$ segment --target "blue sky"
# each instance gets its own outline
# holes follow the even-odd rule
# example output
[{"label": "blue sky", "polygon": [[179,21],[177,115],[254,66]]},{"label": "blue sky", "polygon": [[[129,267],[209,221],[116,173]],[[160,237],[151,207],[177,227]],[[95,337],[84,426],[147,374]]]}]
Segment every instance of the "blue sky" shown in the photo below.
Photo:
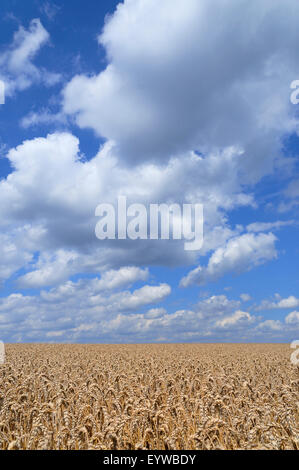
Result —
[{"label": "blue sky", "polygon": [[[299,106],[290,103],[291,83],[299,78],[298,48],[299,34],[296,22],[299,6],[297,0],[286,0],[283,5],[278,0],[211,2],[207,0],[166,0],[162,3],[151,0],[129,0],[122,2],[86,0],[60,1],[2,0],[0,10],[0,79],[5,83],[6,99],[0,111],[0,338],[7,342],[234,342],[289,342],[299,337],[298,225],[299,201]],[[185,252],[183,241],[99,241],[95,236],[95,208],[102,202],[115,203],[119,195],[126,195],[130,203],[202,203],[204,207],[204,243],[200,252]]]}]

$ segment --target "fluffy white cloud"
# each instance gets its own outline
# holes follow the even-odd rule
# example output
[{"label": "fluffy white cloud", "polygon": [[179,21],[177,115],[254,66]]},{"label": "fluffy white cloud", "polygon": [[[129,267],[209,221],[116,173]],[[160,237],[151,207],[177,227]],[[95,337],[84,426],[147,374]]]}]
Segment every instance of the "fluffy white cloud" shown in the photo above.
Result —
[{"label": "fluffy white cloud", "polygon": [[107,290],[114,289],[128,285],[133,283],[139,280],[144,281],[148,279],[149,274],[148,269],[142,269],[135,267],[125,267],[118,270],[111,270],[104,273],[100,280],[98,284],[99,289]]},{"label": "fluffy white cloud", "polygon": [[5,92],[6,96],[10,96],[17,91],[21,91],[29,88],[32,84],[41,82],[47,86],[51,86],[60,81],[60,75],[35,66],[33,60],[39,51],[49,40],[49,34],[37,18],[31,21],[28,31],[22,27],[15,33],[13,41],[6,51],[0,54],[0,79],[4,81],[5,85]]},{"label": "fluffy white cloud", "polygon": [[[103,266],[98,261],[93,259],[92,255],[81,255],[74,251],[59,250],[52,256],[47,253],[42,253],[35,264],[30,267],[34,269],[18,278],[18,286],[25,288],[38,288],[57,284],[63,281],[69,277],[83,271],[90,272],[94,272],[103,270]],[[124,267],[119,270],[112,270],[104,272],[98,284],[98,289],[113,289],[141,280],[146,280],[149,274],[147,269],[142,269],[135,267]]]},{"label": "fluffy white cloud", "polygon": [[[99,40],[106,48],[109,66],[97,76],[76,76],[64,91],[64,106],[66,113],[75,114],[79,125],[92,127],[100,134],[110,140],[92,160],[86,162],[80,155],[78,140],[69,134],[56,134],[26,142],[9,152],[8,157],[15,170],[6,180],[0,182],[1,214],[9,233],[10,226],[40,223],[46,233],[34,250],[41,253],[37,261],[20,280],[20,285],[27,287],[52,285],[61,282],[77,272],[93,272],[133,264],[194,264],[197,254],[184,252],[182,243],[153,244],[149,242],[135,244],[107,243],[100,248],[94,236],[94,211],[99,202],[114,202],[118,194],[126,194],[132,202],[202,202],[205,209],[205,240],[200,254],[213,252],[207,267],[198,267],[182,281],[182,285],[213,280],[230,271],[243,271],[275,257],[274,235],[241,235],[243,229],[229,227],[225,212],[243,205],[254,205],[254,199],[243,184],[272,169],[272,160],[279,152],[278,142],[280,134],[291,130],[288,103],[288,87],[282,91],[282,71],[285,79],[293,73],[295,54],[292,45],[298,34],[295,22],[284,28],[285,8],[268,0],[257,9],[242,2],[217,2],[212,9],[209,1],[188,0],[188,9],[176,0],[157,4],[144,0],[130,0],[119,6],[107,22]],[[22,27],[15,36],[13,45],[1,60],[8,70],[24,70],[31,81],[41,73],[32,63],[32,59],[50,37],[38,19],[34,20],[27,32]],[[215,9],[224,17],[220,28],[213,28]],[[279,44],[272,40],[278,29],[284,34]],[[143,164],[131,170],[125,166],[128,160]],[[252,41],[251,33],[255,28],[262,32]],[[272,90],[277,86],[279,91],[274,102]],[[249,229],[255,231],[267,228],[254,225]],[[29,125],[37,116],[33,116],[22,124]],[[298,4],[287,0],[296,10]],[[216,50],[221,62],[211,52]],[[156,31],[153,42],[152,27]]]},{"label": "fluffy white cloud", "polygon": [[287,0],[283,4],[277,0],[264,0],[262,5],[258,0],[247,1],[195,0],[167,0],[158,3],[147,0],[128,0],[118,6],[116,11],[107,21],[99,40],[106,50],[109,63],[105,71],[93,76],[79,75],[73,78],[64,91],[64,112],[74,115],[79,126],[92,128],[101,136],[115,141],[122,159],[139,164],[148,159],[167,159],[171,156],[197,148],[203,153],[232,146],[238,147],[242,156],[235,164],[245,180],[254,181],[272,168],[273,162],[280,152],[279,136],[297,126],[291,118],[288,85],[296,77],[298,31],[296,18],[299,13],[299,6],[296,0]]},{"label": "fluffy white cloud", "polygon": [[[131,202],[199,202],[204,204],[205,236],[200,256],[214,251],[207,266],[195,269],[182,281],[182,285],[212,281],[231,271],[244,271],[273,258],[275,254],[273,235],[242,235],[242,228],[228,226],[226,212],[242,205],[254,205],[254,198],[245,185],[271,170],[273,161],[279,153],[280,136],[296,124],[290,116],[288,89],[284,84],[287,77],[293,74],[296,54],[291,47],[298,34],[295,22],[285,28],[281,18],[289,18],[280,4],[267,1],[257,9],[242,2],[216,2],[215,8],[224,18],[221,28],[213,28],[215,11],[207,0],[202,1],[188,0],[188,9],[176,0],[157,4],[144,0],[130,0],[119,6],[107,22],[99,40],[106,48],[109,66],[97,76],[76,76],[64,90],[64,112],[75,115],[79,125],[92,128],[109,140],[92,160],[86,161],[80,155],[78,140],[69,134],[56,134],[26,142],[9,152],[8,157],[15,170],[0,186],[2,220],[8,225],[41,224],[46,233],[34,251],[40,253],[37,261],[19,281],[23,287],[54,285],[79,271],[97,273],[106,269],[129,265],[169,265],[196,264],[197,253],[186,253],[181,242],[104,243],[100,246],[94,235],[94,209],[101,202],[114,202],[119,194],[126,194]],[[16,67],[22,63],[22,70],[32,70],[32,58],[49,38],[40,21],[34,20],[28,32],[23,29],[17,34],[10,54]],[[60,112],[55,118],[46,111],[42,114],[45,122],[52,119],[62,122],[66,117]],[[23,122],[25,126],[39,121],[40,114],[28,116]],[[278,29],[284,34],[279,44],[273,40]],[[127,161],[141,163],[137,168],[127,168]],[[252,41],[251,32],[255,29],[262,31]],[[249,230],[267,229],[254,225]],[[211,53],[216,50],[221,62]],[[287,0],[296,10],[298,4]],[[273,102],[273,88],[277,91]],[[152,28],[156,30],[152,41]]]},{"label": "fluffy white cloud", "polygon": [[[72,334],[91,330],[95,324],[98,329],[107,322],[109,323],[119,315],[126,313],[131,315],[139,309],[159,303],[169,296],[171,292],[170,286],[166,284],[154,285],[146,285],[134,290],[119,290],[138,281],[144,282],[148,275],[148,271],[133,267],[129,267],[115,271],[105,272],[101,278],[83,279],[76,282],[68,281],[49,291],[42,291],[38,296],[25,296],[21,294],[13,294],[7,297],[0,298],[0,312],[1,334],[7,333],[21,335],[24,340],[27,336],[33,338],[38,331],[42,336],[52,332],[55,337],[55,332],[63,329]],[[144,313],[144,318],[157,318],[166,314],[165,310],[161,308],[154,308]],[[82,325],[86,328],[82,330]]]},{"label": "fluffy white cloud", "polygon": [[279,295],[277,296],[279,300],[275,302],[266,300],[262,301],[261,305],[260,305],[255,309],[258,311],[264,310],[283,309],[288,309],[295,308],[299,306],[299,299],[294,296],[289,296],[288,298],[282,299],[281,299]]},{"label": "fluffy white cloud", "polygon": [[118,310],[133,311],[143,306],[148,304],[157,303],[165,299],[171,293],[171,289],[169,285],[165,284],[162,284],[158,286],[145,286],[141,288],[136,290],[132,293],[120,294],[115,294],[112,298],[109,307],[113,309],[113,306],[116,305]]},{"label": "fluffy white cloud", "polygon": [[143,270],[135,267],[130,267],[112,271],[104,272],[101,278],[87,279],[82,279],[76,282],[68,281],[49,291],[41,291],[41,297],[44,301],[52,303],[62,303],[69,300],[76,302],[76,298],[85,298],[86,305],[93,306],[105,306],[106,310],[113,311],[133,310],[147,304],[156,303],[167,297],[171,292],[171,288],[166,284],[162,284],[158,286],[144,286],[131,292],[127,290],[118,292],[120,288],[131,285],[138,281],[145,281],[148,276],[147,270]]},{"label": "fluffy white cloud", "polygon": [[14,341],[45,341],[130,342],[142,342],[163,341],[167,342],[196,341],[255,341],[258,335],[262,335],[263,340],[289,340],[294,332],[294,324],[270,320],[257,324],[260,319],[239,309],[240,301],[231,300],[224,296],[213,296],[202,300],[188,309],[170,310],[160,306],[147,309],[151,305],[161,301],[169,295],[170,287],[166,285],[154,286],[147,285],[135,290],[123,290],[115,291],[103,289],[100,278],[94,279],[82,279],[76,282],[69,281],[49,291],[42,291],[39,296],[25,296],[17,293],[0,299],[0,326],[2,339],[9,338]]},{"label": "fluffy white cloud", "polygon": [[29,224],[26,224],[19,227],[12,228],[7,232],[0,233],[0,283],[8,279],[15,272],[24,267],[30,268],[33,259],[36,245],[43,237],[45,233],[42,227],[38,225],[33,226]]},{"label": "fluffy white cloud", "polygon": [[[235,339],[250,339],[255,317],[241,310],[241,302],[220,295],[207,298],[190,307],[169,312],[157,304],[171,295],[169,284],[151,285],[129,289],[135,282],[146,281],[150,273],[142,266],[197,266],[181,282],[182,286],[212,282],[227,274],[244,272],[276,257],[276,236],[268,232],[293,222],[255,223],[246,227],[229,225],[228,211],[245,206],[256,207],[253,184],[278,166],[282,172],[290,160],[281,156],[281,143],[285,134],[298,130],[298,122],[289,100],[289,85],[298,71],[297,45],[299,37],[297,22],[299,7],[297,0],[251,0],[213,0],[165,0],[159,3],[148,0],[125,0],[107,21],[98,42],[106,48],[108,67],[97,75],[75,76],[63,91],[63,108],[54,116],[47,107],[24,118],[23,127],[43,123],[65,123],[70,115],[81,128],[90,128],[107,141],[90,161],[80,153],[79,140],[69,133],[56,133],[24,142],[7,154],[12,170],[11,174],[0,182],[0,279],[4,280],[23,268],[17,287],[28,288],[55,287],[34,297],[17,294],[0,299],[0,321],[5,331],[15,334],[14,339],[120,340],[133,338],[137,340],[195,340],[209,338],[231,338],[230,334],[237,331]],[[115,203],[118,195],[126,195],[129,203],[204,203],[204,244],[200,253],[185,252],[182,241],[98,241],[95,236],[95,207],[102,202]],[[39,20],[34,20],[27,31],[21,27],[8,50],[0,56],[0,77],[6,81],[8,95],[36,83],[55,84],[60,77],[36,66],[33,62],[40,48],[48,42],[49,35]],[[295,180],[285,191],[284,197],[292,203],[298,197]],[[96,274],[96,279],[69,280],[70,276],[82,277],[86,274]],[[267,321],[255,331],[268,331],[274,320]],[[198,258],[209,254],[207,265],[203,267]]]},{"label": "fluffy white cloud", "polygon": [[299,324],[299,312],[297,311],[293,311],[285,317],[285,322],[288,324]]},{"label": "fluffy white cloud", "polygon": [[[133,169],[122,167],[115,156],[113,143],[106,143],[92,160],[86,161],[80,153],[78,139],[69,133],[54,133],[46,137],[27,141],[8,152],[7,156],[13,168],[12,174],[0,181],[1,215],[0,224],[2,231],[11,237],[13,228],[27,225],[42,227],[42,233],[33,248],[33,253],[40,252],[37,261],[31,265],[31,271],[23,275],[18,284],[26,287],[36,287],[56,284],[79,272],[89,272],[96,273],[104,269],[130,265],[151,265],[155,264],[174,265],[195,263],[198,253],[184,251],[184,241],[142,241],[133,243],[129,240],[100,242],[96,239],[94,231],[97,220],[94,215],[96,206],[102,202],[116,203],[117,195],[126,195],[129,203],[141,202],[147,206],[151,203],[164,201],[182,203],[204,203],[205,217],[205,238],[201,253],[204,254],[226,243],[231,237],[240,233],[240,226],[233,229],[228,226],[223,211],[251,202],[250,198],[242,194],[236,177],[220,179],[226,163],[238,158],[233,149],[202,158],[192,152],[170,160],[167,166],[149,164]],[[176,191],[179,184],[181,191]]]},{"label": "fluffy white cloud", "polygon": [[181,287],[187,287],[193,284],[197,284],[201,285],[206,283],[215,281],[226,274],[232,272],[241,273],[275,258],[277,254],[275,247],[276,238],[272,233],[266,234],[256,234],[249,233],[229,240],[224,247],[220,247],[212,254],[206,267],[199,266],[193,270],[185,277],[181,281]]},{"label": "fluffy white cloud", "polygon": [[0,266],[0,281],[8,279],[14,272],[21,268],[32,260],[32,256],[31,253],[25,250],[23,244],[18,240],[14,242],[13,238],[5,234],[0,234],[0,257],[1,261]]},{"label": "fluffy white cloud", "polygon": [[279,331],[281,330],[283,326],[281,322],[278,320],[266,320],[258,325],[257,328],[257,329],[264,330],[270,330]]},{"label": "fluffy white cloud", "polygon": [[238,310],[231,315],[223,318],[224,319],[219,320],[216,322],[216,326],[223,328],[225,328],[233,326],[242,324],[243,325],[247,323],[248,324],[249,324],[255,321],[255,317],[251,316],[248,312],[240,311],[242,310]]},{"label": "fluffy white cloud", "polygon": [[76,267],[78,270],[78,263],[76,263],[78,256],[75,252],[59,250],[54,257],[46,253],[42,253],[35,264],[34,269],[26,274],[19,277],[18,282],[19,287],[32,288],[38,288],[56,284],[63,281],[66,278],[76,273]]},{"label": "fluffy white cloud", "polygon": [[146,314],[146,318],[158,318],[166,314],[167,313],[166,309],[162,308],[151,308]]},{"label": "fluffy white cloud", "polygon": [[65,115],[61,112],[54,114],[48,109],[45,109],[39,112],[30,112],[29,114],[22,118],[20,123],[22,127],[26,129],[30,127],[34,127],[42,124],[49,125],[55,124],[56,125],[67,124],[67,119]]},{"label": "fluffy white cloud", "polygon": [[225,295],[214,295],[198,302],[196,309],[201,312],[206,317],[217,317],[230,314],[233,310],[239,309],[240,305],[240,301],[236,300],[232,300],[228,299]]}]

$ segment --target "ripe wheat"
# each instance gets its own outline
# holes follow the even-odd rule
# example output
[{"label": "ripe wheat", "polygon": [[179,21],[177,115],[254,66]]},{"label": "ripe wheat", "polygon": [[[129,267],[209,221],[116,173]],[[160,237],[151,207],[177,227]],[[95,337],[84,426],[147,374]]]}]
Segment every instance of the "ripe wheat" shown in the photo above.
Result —
[{"label": "ripe wheat", "polygon": [[194,344],[152,345],[7,345],[7,361],[0,369],[0,449],[141,449],[173,449],[177,450],[212,449],[298,449],[298,400],[299,368],[290,363],[290,350],[288,345]]}]

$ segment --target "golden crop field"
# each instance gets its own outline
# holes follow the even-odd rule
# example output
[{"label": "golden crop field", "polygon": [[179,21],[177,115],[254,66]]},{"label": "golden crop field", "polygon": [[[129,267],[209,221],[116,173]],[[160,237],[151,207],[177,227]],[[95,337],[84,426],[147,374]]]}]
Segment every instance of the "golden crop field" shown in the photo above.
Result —
[{"label": "golden crop field", "polygon": [[298,367],[291,364],[289,345],[195,344],[177,344],[173,345],[6,345],[7,361],[0,369],[0,449],[173,449],[177,450],[212,449],[299,449],[298,434]]}]

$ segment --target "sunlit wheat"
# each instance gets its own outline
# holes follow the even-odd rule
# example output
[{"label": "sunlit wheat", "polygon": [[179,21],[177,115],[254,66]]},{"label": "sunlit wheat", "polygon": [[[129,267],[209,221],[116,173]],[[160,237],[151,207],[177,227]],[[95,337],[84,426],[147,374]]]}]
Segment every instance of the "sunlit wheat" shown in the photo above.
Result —
[{"label": "sunlit wheat", "polygon": [[0,366],[0,449],[186,449],[298,449],[298,388],[299,368],[290,362],[288,345],[242,345],[232,344],[188,345],[6,345],[6,363]]}]

